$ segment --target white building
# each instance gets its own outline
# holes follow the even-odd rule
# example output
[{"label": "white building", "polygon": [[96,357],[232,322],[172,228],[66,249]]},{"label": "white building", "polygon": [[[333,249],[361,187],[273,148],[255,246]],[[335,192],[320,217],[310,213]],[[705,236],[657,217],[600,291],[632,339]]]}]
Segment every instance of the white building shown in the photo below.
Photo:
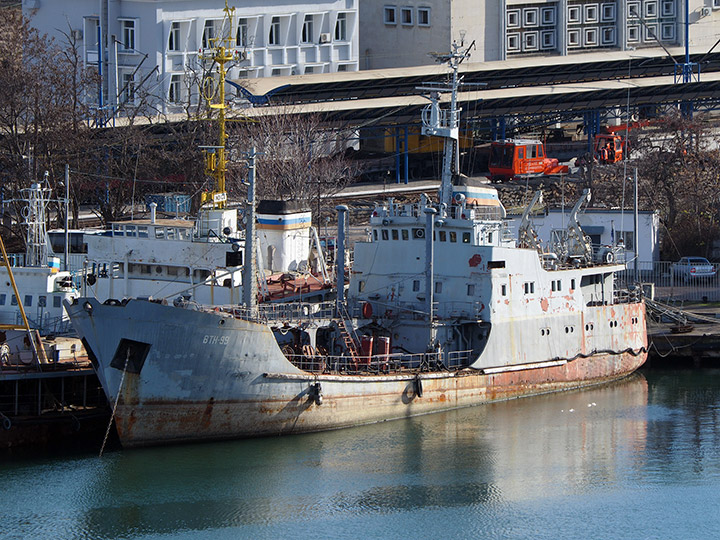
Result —
[{"label": "white building", "polygon": [[[23,0],[23,10],[37,29],[64,42],[63,33],[72,35],[80,45],[86,65],[102,69],[103,87],[102,105],[111,109],[126,101],[135,102],[142,93],[150,96],[149,101],[163,112],[178,112],[184,104],[197,99],[197,74],[201,73],[198,62],[201,50],[211,46],[211,40],[222,33],[225,0]],[[237,58],[228,74],[228,78],[259,77],[358,70],[358,0],[327,0],[316,2],[293,2],[286,0],[235,3],[235,23],[230,33]],[[99,56],[105,59],[99,66]]]},{"label": "white building", "polygon": [[[608,246],[624,244],[626,252],[625,261],[634,260],[636,252],[640,262],[658,261],[660,252],[659,237],[659,215],[657,211],[638,211],[638,241],[635,240],[634,227],[634,216],[632,210],[588,208],[581,212],[578,216],[579,223],[584,232],[590,237],[594,246]],[[532,217],[532,224],[541,241],[547,243],[551,240],[553,231],[567,229],[571,205],[565,209],[551,208],[543,215]],[[513,219],[511,228],[516,238],[520,221],[519,217]]]},{"label": "white building", "polygon": [[[659,41],[666,45],[682,45],[685,39],[685,0],[402,0],[365,0],[360,11],[360,69],[373,69],[431,64],[435,61],[427,54],[433,51],[448,52],[451,41],[464,39],[466,44],[475,41],[476,50],[472,54],[472,61],[485,62],[526,56],[565,55],[604,50],[628,50],[660,46]],[[691,46],[708,51],[718,38],[716,30],[720,22],[720,0],[689,0],[689,33]]]}]

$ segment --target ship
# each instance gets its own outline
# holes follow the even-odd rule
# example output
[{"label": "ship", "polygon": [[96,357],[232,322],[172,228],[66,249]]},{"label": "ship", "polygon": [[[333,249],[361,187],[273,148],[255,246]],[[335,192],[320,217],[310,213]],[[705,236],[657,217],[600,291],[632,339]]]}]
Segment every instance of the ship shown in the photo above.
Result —
[{"label": "ship", "polygon": [[[532,227],[532,206],[541,197],[537,193],[524,215],[518,238],[511,235],[499,195],[490,183],[458,176],[458,67],[470,50],[455,42],[450,53],[440,59],[451,67],[451,84],[446,87],[432,86],[423,115],[423,134],[445,138],[441,187],[436,200],[423,195],[418,203],[400,204],[390,199],[373,209],[367,238],[354,243],[354,262],[347,255],[348,209],[339,205],[336,256],[337,293],[334,302],[258,304],[252,257],[246,259],[242,304],[226,306],[205,306],[192,301],[174,302],[132,298],[110,303],[84,297],[64,304],[96,370],[111,405],[120,443],[126,447],[312,432],[349,427],[520,397],[581,388],[621,379],[640,367],[648,356],[644,303],[637,290],[616,289],[615,274],[625,268],[610,255],[597,253],[575,219],[549,243],[541,243]],[[253,243],[255,218],[250,204],[245,242]],[[575,215],[592,194],[586,190],[572,211]],[[253,200],[253,174],[248,199]]]}]

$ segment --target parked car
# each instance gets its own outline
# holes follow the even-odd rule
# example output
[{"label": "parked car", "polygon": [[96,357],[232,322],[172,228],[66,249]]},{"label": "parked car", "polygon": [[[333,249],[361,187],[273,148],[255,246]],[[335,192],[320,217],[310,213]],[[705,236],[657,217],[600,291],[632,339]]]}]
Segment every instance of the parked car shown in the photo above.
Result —
[{"label": "parked car", "polygon": [[710,278],[716,275],[716,267],[705,258],[701,257],[682,257],[679,261],[671,265],[671,269],[673,276],[688,281],[692,278]]}]

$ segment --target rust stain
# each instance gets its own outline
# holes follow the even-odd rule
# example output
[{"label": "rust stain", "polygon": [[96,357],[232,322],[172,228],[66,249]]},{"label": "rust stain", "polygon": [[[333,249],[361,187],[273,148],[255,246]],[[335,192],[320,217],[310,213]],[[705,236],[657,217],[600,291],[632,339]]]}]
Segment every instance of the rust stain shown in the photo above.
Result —
[{"label": "rust stain", "polygon": [[546,297],[542,297],[544,298],[541,298],[540,303],[541,307],[544,312],[547,312],[549,307],[549,302],[547,298]]},{"label": "rust stain", "polygon": [[474,254],[469,260],[469,266],[472,267],[476,267],[480,265],[482,261],[482,258],[480,254]]}]

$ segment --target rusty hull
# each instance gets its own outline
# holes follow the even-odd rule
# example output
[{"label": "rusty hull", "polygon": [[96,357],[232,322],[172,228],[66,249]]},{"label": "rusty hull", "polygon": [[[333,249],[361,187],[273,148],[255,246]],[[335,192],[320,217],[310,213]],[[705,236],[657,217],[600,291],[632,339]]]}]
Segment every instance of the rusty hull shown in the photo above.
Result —
[{"label": "rusty hull", "polygon": [[[646,352],[626,352],[619,355],[601,354],[575,360],[559,366],[493,374],[484,374],[468,370],[455,374],[425,374],[418,377],[386,376],[384,383],[377,377],[343,376],[326,376],[308,377],[304,380],[268,374],[263,377],[285,388],[294,387],[295,395],[290,399],[214,401],[191,403],[180,401],[144,401],[140,407],[121,399],[116,415],[116,424],[123,446],[128,447],[185,442],[196,440],[212,440],[321,431],[378,422],[527,396],[580,388],[620,379],[633,372],[645,362]],[[320,382],[323,395],[322,405],[316,404],[310,384]]]}]

